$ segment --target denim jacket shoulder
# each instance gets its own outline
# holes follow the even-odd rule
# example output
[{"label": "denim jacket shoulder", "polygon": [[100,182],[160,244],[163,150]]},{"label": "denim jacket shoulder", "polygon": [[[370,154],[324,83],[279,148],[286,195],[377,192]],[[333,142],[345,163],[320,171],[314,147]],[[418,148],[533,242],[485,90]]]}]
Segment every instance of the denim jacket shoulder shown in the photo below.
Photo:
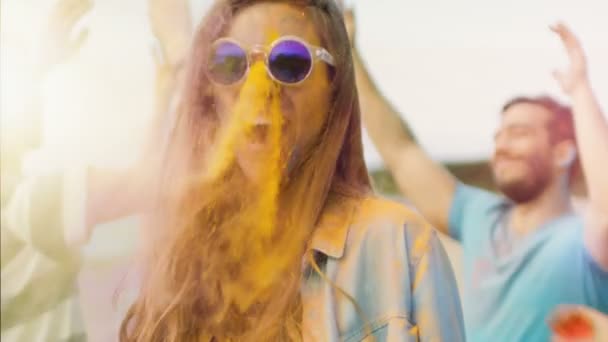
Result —
[{"label": "denim jacket shoulder", "polygon": [[315,307],[307,312],[309,320],[322,311],[315,320],[321,319],[326,321],[316,327],[320,340],[360,341],[372,336],[377,341],[442,341],[459,341],[464,339],[460,301],[449,261],[432,227],[416,212],[398,203],[374,197],[368,197],[354,204],[335,207],[326,212],[313,238],[313,248],[326,258],[323,269],[324,277],[311,277],[305,282],[304,301]]}]

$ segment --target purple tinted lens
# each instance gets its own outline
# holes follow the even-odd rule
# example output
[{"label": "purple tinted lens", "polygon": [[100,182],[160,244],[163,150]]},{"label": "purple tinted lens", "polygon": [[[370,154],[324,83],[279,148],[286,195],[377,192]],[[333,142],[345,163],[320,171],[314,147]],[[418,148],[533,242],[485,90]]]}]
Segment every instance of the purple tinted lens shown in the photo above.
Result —
[{"label": "purple tinted lens", "polygon": [[312,66],[312,57],[307,47],[302,43],[295,40],[285,40],[275,45],[268,56],[268,66],[271,73],[277,80],[286,83],[297,83],[305,79],[308,75]]},{"label": "purple tinted lens", "polygon": [[216,44],[212,50],[209,63],[209,73],[211,78],[216,82],[223,84],[232,84],[237,82],[242,78],[246,71],[247,67],[247,56],[245,51],[240,46],[235,43],[227,41],[223,41]]}]

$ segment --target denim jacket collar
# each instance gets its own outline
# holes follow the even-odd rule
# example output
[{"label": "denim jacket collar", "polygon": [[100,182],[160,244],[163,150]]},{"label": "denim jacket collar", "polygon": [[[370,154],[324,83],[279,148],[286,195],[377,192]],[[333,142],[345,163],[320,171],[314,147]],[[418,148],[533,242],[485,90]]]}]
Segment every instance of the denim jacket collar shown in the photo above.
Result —
[{"label": "denim jacket collar", "polygon": [[356,210],[356,206],[352,205],[352,202],[340,197],[337,201],[332,201],[324,211],[318,225],[318,227],[313,234],[311,244],[312,249],[322,253],[329,257],[340,259],[344,255],[344,251],[348,236],[348,232]]}]

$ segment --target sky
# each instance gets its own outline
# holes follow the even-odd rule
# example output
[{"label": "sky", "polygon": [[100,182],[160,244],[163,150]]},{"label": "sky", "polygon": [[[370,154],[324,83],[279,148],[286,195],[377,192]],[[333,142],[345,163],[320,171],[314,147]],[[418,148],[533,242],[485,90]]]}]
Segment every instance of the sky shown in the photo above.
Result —
[{"label": "sky", "polygon": [[[565,64],[566,59],[558,40],[547,28],[559,18],[570,24],[582,40],[588,56],[591,78],[601,103],[608,107],[608,23],[605,19],[608,8],[608,0],[520,0],[500,1],[462,0],[458,1],[436,0],[417,1],[395,0],[352,0],[345,3],[355,8],[357,25],[357,46],[379,88],[407,121],[423,146],[435,159],[448,161],[483,159],[492,152],[492,138],[501,105],[515,95],[548,93],[565,100],[551,76],[552,69]],[[113,167],[125,167],[137,157],[152,110],[153,63],[151,53],[153,39],[147,21],[146,0],[96,0],[94,9],[80,24],[90,30],[88,39],[78,55],[54,72],[45,85],[45,145],[57,160],[71,160]],[[30,95],[28,82],[22,75],[27,72],[27,61],[35,57],[36,51],[29,48],[44,17],[54,0],[2,0],[1,88],[1,115],[9,118]],[[381,160],[369,140],[364,138],[366,159],[371,169],[381,166]],[[211,0],[191,0],[194,21],[202,16]]]}]

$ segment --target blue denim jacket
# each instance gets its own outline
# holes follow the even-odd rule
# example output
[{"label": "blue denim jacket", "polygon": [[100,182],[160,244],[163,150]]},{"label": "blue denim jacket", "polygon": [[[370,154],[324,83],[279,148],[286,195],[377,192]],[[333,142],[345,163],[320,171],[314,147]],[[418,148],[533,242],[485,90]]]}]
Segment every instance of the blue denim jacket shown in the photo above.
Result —
[{"label": "blue denim jacket", "polygon": [[465,340],[461,305],[455,280],[448,258],[432,227],[419,215],[412,210],[391,201],[371,197],[362,200],[346,202],[338,201],[325,210],[318,228],[312,238],[311,247],[323,275],[319,275],[310,265],[306,265],[302,290],[304,307],[303,332],[305,341],[445,341],[456,342]]}]

